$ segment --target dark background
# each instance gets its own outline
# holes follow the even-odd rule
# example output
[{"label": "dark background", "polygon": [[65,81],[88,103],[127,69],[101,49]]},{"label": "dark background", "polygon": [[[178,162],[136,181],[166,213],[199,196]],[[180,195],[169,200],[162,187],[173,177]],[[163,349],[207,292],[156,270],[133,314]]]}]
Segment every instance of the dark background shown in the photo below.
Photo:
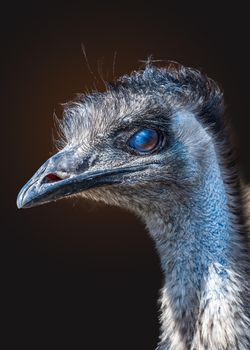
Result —
[{"label": "dark background", "polygon": [[[16,349],[13,343],[18,343],[18,348],[33,349],[108,349],[113,350],[152,349],[156,346],[158,334],[158,310],[157,299],[162,280],[158,259],[153,244],[139,221],[130,214],[121,210],[78,200],[62,200],[57,203],[28,210],[17,211],[15,203],[16,196],[20,188],[53,151],[52,139],[53,113],[60,103],[72,99],[77,93],[93,87],[93,79],[86,65],[81,48],[81,42],[85,45],[89,62],[96,75],[102,71],[105,80],[113,80],[113,58],[116,52],[115,76],[126,73],[141,66],[140,61],[152,53],[155,59],[176,60],[186,65],[202,68],[223,87],[239,151],[241,173],[247,183],[250,179],[249,152],[249,15],[246,5],[239,3],[232,5],[218,6],[219,2],[201,2],[197,5],[188,1],[185,5],[180,2],[138,2],[122,4],[108,2],[82,1],[65,3],[61,2],[7,3],[1,9],[1,214],[1,290],[3,294],[1,301],[2,334],[0,339],[2,349]],[[103,89],[103,84],[96,82],[98,88]]]}]

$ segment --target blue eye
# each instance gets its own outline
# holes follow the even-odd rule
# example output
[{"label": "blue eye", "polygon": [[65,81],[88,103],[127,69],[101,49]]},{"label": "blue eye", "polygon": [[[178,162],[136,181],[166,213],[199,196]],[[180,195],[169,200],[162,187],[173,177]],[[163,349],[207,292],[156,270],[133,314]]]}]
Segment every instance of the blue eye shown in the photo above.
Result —
[{"label": "blue eye", "polygon": [[129,143],[128,143],[130,147],[139,152],[146,153],[150,152],[155,149],[159,142],[160,137],[156,130],[152,129],[142,129],[136,133],[130,138]]}]

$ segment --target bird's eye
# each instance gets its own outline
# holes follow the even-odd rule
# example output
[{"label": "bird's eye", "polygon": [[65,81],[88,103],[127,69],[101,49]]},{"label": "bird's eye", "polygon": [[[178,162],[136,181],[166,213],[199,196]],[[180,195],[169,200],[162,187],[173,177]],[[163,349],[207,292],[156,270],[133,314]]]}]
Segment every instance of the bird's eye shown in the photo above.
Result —
[{"label": "bird's eye", "polygon": [[141,129],[132,136],[129,140],[128,145],[137,152],[146,153],[152,152],[158,145],[159,143],[160,137],[157,131],[153,129]]}]

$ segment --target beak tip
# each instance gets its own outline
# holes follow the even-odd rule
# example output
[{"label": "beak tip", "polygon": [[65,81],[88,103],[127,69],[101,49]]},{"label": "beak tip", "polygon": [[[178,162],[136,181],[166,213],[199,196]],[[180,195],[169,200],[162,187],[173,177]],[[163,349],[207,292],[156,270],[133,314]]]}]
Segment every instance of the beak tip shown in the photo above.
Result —
[{"label": "beak tip", "polygon": [[23,191],[21,190],[18,194],[17,198],[16,203],[18,209],[21,209],[25,207],[25,204],[23,198]]},{"label": "beak tip", "polygon": [[19,192],[17,196],[16,203],[18,209],[28,208],[30,201],[30,197],[28,189],[29,189],[29,182],[23,186]]}]

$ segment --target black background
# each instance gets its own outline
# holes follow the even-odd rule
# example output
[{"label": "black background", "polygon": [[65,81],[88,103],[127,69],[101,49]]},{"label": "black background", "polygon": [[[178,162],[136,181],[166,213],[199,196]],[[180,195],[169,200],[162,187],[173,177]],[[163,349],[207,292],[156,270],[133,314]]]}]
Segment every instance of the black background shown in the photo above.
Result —
[{"label": "black background", "polygon": [[[158,259],[153,244],[139,221],[130,214],[121,210],[78,200],[64,200],[57,203],[28,210],[17,211],[15,203],[16,196],[20,188],[53,151],[52,139],[53,113],[60,103],[72,99],[76,93],[93,88],[93,78],[88,69],[81,50],[81,42],[85,45],[89,62],[97,76],[100,70],[106,80],[113,80],[113,58],[116,54],[115,76],[119,76],[141,66],[139,61],[151,54],[157,59],[176,60],[186,65],[202,68],[223,87],[240,157],[240,168],[245,181],[250,181],[249,153],[249,19],[247,7],[242,4],[219,6],[219,2],[200,2],[196,4],[189,2],[138,2],[122,4],[107,2],[64,2],[7,3],[1,9],[1,225],[1,313],[2,321],[0,343],[5,342],[2,349],[15,349],[14,343],[18,343],[18,348],[33,349],[59,349],[63,347],[70,349],[152,349],[156,346],[158,334],[158,310],[157,299],[162,280]],[[97,87],[103,89],[101,82],[97,82]]]}]

